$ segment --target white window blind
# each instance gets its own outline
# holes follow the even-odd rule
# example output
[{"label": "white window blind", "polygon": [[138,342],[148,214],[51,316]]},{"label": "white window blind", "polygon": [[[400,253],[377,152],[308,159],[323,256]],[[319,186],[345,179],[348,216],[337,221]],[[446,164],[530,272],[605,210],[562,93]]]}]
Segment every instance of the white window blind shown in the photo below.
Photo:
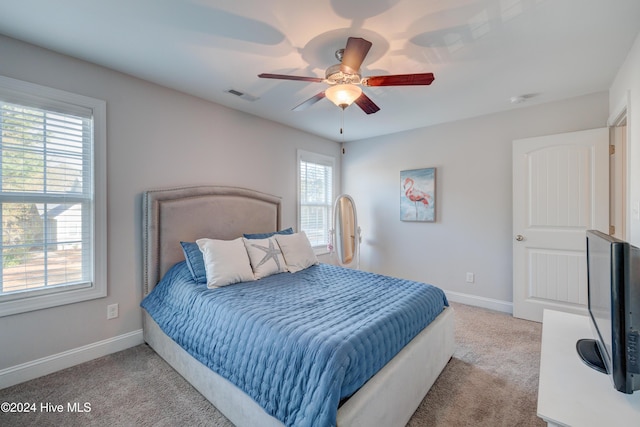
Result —
[{"label": "white window blind", "polygon": [[316,248],[326,248],[330,241],[331,216],[333,199],[334,171],[334,162],[333,158],[317,155],[312,153],[300,152],[299,160],[299,229],[305,232],[312,246]]},{"label": "white window blind", "polygon": [[[96,212],[94,156],[94,123],[93,110],[62,102],[56,100],[38,99],[32,95],[21,97],[13,93],[0,91],[0,197],[2,233],[0,291],[0,315],[7,314],[87,299],[82,290],[86,288],[93,297],[106,295],[106,283],[96,285],[95,228]],[[75,291],[75,296],[42,301],[49,295]]]}]

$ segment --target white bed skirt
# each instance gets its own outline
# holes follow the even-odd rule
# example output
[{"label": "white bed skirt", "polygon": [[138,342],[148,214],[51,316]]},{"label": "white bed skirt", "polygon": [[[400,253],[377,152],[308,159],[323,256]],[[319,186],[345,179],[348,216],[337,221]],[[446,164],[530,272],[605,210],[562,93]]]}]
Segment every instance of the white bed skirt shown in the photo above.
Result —
[{"label": "white bed skirt", "polygon": [[[455,348],[454,331],[454,315],[452,307],[447,307],[439,316],[406,346],[356,393],[338,409],[337,423],[338,427],[365,427],[378,426],[401,427],[405,426],[453,354]],[[205,366],[190,355],[163,332],[147,312],[143,309],[144,339],[152,348],[234,424],[239,427],[283,427],[282,422],[266,413],[256,402],[234,385]]]}]

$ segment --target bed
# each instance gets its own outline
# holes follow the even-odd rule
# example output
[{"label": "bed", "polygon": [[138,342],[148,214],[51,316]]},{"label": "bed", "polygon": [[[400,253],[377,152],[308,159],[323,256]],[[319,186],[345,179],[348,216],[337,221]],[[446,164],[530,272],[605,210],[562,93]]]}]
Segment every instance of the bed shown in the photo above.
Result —
[{"label": "bed", "polygon": [[[185,258],[180,243],[205,237],[224,240],[236,239],[246,233],[276,232],[281,229],[281,199],[275,196],[243,188],[215,186],[201,186],[144,192],[143,201],[143,253],[144,261],[143,296],[146,297],[167,273]],[[347,399],[341,402],[335,419],[338,426],[401,426],[405,425],[453,354],[454,348],[454,335],[453,310],[447,306],[431,323],[422,330],[387,363]],[[238,426],[284,426],[283,422],[271,415],[245,392],[212,370],[184,349],[161,328],[143,308],[144,339],[151,347],[233,423]]]}]

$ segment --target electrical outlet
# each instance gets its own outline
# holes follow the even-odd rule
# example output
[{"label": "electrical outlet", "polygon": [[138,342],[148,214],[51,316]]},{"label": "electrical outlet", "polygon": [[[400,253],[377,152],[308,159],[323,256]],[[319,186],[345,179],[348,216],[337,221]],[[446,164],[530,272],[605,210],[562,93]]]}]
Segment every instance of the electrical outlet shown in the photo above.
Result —
[{"label": "electrical outlet", "polygon": [[471,272],[467,272],[466,275],[466,282],[469,283],[474,283],[475,277],[474,278],[474,273]]},{"label": "electrical outlet", "polygon": [[113,319],[118,317],[118,310],[119,308],[117,302],[116,304],[112,304],[107,306],[107,318],[108,320]]}]

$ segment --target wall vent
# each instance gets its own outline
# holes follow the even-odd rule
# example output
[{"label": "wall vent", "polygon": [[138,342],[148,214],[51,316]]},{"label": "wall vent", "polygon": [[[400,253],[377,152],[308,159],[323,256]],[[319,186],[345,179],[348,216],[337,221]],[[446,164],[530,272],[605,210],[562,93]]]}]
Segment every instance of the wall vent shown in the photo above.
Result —
[{"label": "wall vent", "polygon": [[259,98],[249,94],[233,89],[228,89],[226,92],[230,94],[234,95],[242,99],[249,101],[255,101]]}]

